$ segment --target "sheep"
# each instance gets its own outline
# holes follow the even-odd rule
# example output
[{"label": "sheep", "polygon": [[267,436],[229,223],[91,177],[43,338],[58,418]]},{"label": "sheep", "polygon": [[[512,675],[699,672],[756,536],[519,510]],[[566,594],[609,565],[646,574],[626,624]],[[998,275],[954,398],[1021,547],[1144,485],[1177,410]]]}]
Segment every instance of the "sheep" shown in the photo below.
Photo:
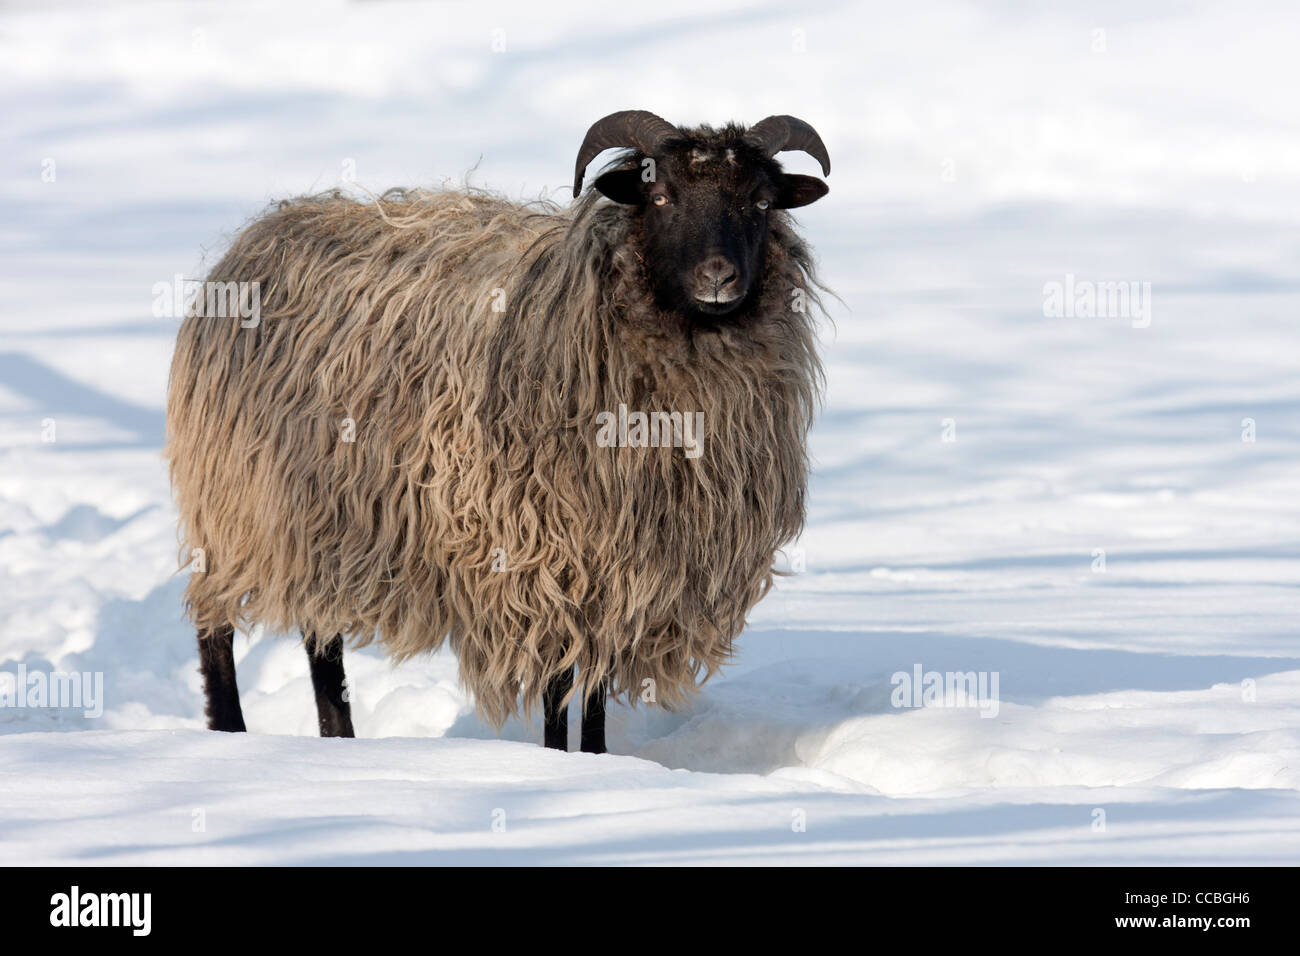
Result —
[{"label": "sheep", "polygon": [[[810,153],[829,174],[829,156],[815,129],[792,116],[772,116],[753,126],[679,128],[646,111],[623,111],[594,123],[578,151],[572,205],[514,202],[478,189],[394,190],[365,202],[333,192],[280,202],[241,231],[208,280],[258,284],[260,321],[189,314],[179,329],[169,383],[166,454],[180,517],[182,560],[201,552],[204,568],[189,577],[185,606],[197,629],[210,729],[244,731],[232,653],[233,630],[256,625],[304,634],[323,736],[352,736],[341,651],[378,640],[396,662],[450,643],[480,715],[496,726],[543,701],[545,746],[567,750],[567,704],[583,694],[582,750],[603,753],[606,697],[678,707],[729,658],[748,611],[773,584],[775,552],[803,529],[808,462],[805,441],[823,385],[813,320],[823,286],[787,212],[826,195],[822,179],[784,173],[774,154],[792,148]],[[610,147],[623,149],[582,194],[587,165]]]}]

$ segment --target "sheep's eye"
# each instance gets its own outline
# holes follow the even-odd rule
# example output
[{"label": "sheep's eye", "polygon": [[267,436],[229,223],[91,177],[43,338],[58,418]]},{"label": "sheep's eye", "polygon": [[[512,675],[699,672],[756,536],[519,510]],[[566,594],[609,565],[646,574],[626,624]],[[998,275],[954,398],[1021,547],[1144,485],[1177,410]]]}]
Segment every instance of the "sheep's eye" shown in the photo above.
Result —
[{"label": "sheep's eye", "polygon": [[652,197],[652,203],[657,206],[663,206],[667,204],[668,200],[666,196],[662,194],[657,194]]},{"label": "sheep's eye", "polygon": [[756,202],[756,206],[759,210],[764,211],[768,210],[771,204],[769,200],[764,199]]}]

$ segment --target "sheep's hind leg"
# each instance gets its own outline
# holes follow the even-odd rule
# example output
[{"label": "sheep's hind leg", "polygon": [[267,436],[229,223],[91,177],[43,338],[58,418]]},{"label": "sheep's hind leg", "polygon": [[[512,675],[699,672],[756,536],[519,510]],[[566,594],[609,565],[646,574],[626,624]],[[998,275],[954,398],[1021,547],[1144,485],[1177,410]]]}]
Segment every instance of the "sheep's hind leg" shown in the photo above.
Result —
[{"label": "sheep's hind leg", "polygon": [[546,686],[543,697],[544,711],[544,747],[568,751],[568,723],[567,708],[562,703],[565,697],[571,690],[573,683],[573,670],[571,666],[563,672],[552,677]]},{"label": "sheep's hind leg", "polygon": [[206,703],[205,711],[210,731],[241,732],[246,731],[239,698],[233,655],[233,627],[223,626],[210,631],[200,631],[198,635],[200,670],[203,680]]},{"label": "sheep's hind leg", "polygon": [[350,705],[346,692],[346,681],[343,662],[343,636],[337,635],[325,643],[318,654],[316,635],[307,635],[305,643],[315,695],[321,737],[355,737],[350,712]]},{"label": "sheep's hind leg", "polygon": [[607,688],[603,682],[595,687],[585,700],[581,729],[581,752],[600,754],[606,752],[605,731],[605,724]]}]

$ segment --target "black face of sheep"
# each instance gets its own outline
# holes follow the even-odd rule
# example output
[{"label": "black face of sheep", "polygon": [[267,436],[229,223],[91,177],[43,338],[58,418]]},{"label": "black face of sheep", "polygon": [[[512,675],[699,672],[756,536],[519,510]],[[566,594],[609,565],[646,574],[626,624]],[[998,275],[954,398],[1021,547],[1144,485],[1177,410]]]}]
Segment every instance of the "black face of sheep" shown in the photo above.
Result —
[{"label": "black face of sheep", "polygon": [[765,255],[770,211],[805,206],[827,194],[827,184],[813,177],[785,173],[771,156],[783,149],[809,151],[829,174],[829,158],[818,134],[804,122],[789,116],[770,117],[746,131],[740,128],[682,130],[643,110],[612,114],[593,125],[580,151],[574,189],[577,196],[585,168],[600,150],[614,146],[632,146],[635,151],[596,179],[595,188],[609,199],[637,207],[643,220],[645,264],[660,307],[706,323],[743,317],[745,304],[755,300]]}]

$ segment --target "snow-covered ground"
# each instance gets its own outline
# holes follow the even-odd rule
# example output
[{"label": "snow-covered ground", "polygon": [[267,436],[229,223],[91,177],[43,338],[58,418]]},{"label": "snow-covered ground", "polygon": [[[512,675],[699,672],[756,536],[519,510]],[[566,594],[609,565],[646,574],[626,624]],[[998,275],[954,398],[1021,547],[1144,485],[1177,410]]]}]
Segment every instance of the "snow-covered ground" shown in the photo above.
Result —
[{"label": "snow-covered ground", "polygon": [[[496,3],[6,5],[0,18],[0,618],[0,673],[102,674],[102,710],[0,706],[0,863],[673,862],[1294,862],[1300,859],[1300,246],[1300,129],[1295,120],[1297,12],[1290,5],[1092,4],[1079,16],[1018,3],[762,4],[668,0],[585,12],[512,0]],[[684,712],[612,709],[609,756],[545,752],[538,727],[512,722],[499,737],[476,719],[447,654],[394,667],[372,650],[349,656],[358,740],[318,740],[306,660],[292,639],[258,634],[235,645],[249,736],[205,733],[195,648],[181,609],[173,510],[159,453],[173,320],[152,316],[153,284],[198,275],[239,225],[271,199],[340,184],[373,189],[463,178],[516,195],[562,194],[587,123],[628,106],[691,123],[791,112],[815,122],[832,152],[831,196],[799,216],[840,299],[823,339],[830,391],[816,431],[809,528],[788,559],[797,570],[753,613],[736,662]],[[1098,318],[1045,316],[1045,285],[1069,282],[1150,282],[1150,309]],[[981,707],[897,707],[895,674],[972,673],[998,692]],[[813,173],[813,160],[790,153],[789,168]]]}]

